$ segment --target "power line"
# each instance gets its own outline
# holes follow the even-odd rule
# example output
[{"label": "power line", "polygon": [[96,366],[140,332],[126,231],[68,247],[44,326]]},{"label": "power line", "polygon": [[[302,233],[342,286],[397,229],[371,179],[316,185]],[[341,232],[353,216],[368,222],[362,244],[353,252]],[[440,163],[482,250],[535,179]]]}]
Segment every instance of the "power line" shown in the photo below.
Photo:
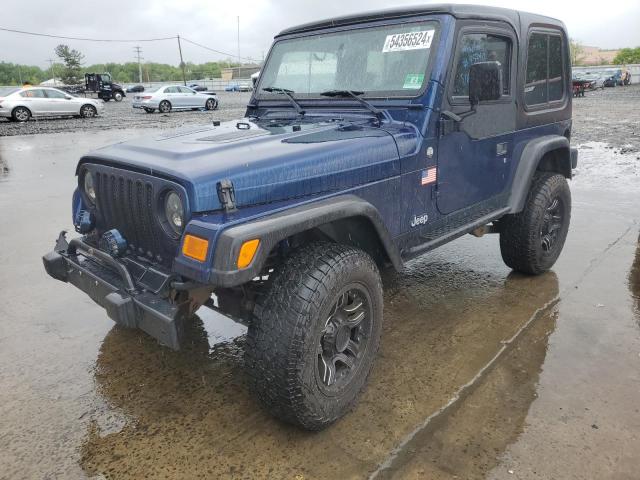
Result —
[{"label": "power line", "polygon": [[233,58],[234,57],[241,59],[247,60],[252,62],[255,60],[249,57],[240,57],[234,54],[217,50],[201,44],[188,39],[184,37],[180,37],[182,41],[184,41],[200,47],[207,50],[229,57]]},{"label": "power line", "polygon": [[0,31],[3,31],[27,35],[62,39],[82,41],[103,42],[126,43],[130,42],[134,43],[141,42],[150,42],[176,39],[176,36],[145,39],[102,39],[78,37],[64,36],[49,34],[33,32],[11,29],[0,27]]},{"label": "power line", "polygon": [[[81,37],[57,35],[19,30],[0,27],[0,31],[27,35],[78,41],[102,42],[111,43],[128,43],[151,42],[169,40],[174,40],[178,38],[178,36],[161,37],[144,39],[103,39]],[[232,58],[235,57],[239,60],[246,60],[251,62],[255,62],[254,58],[246,57],[240,57],[238,47],[238,55],[231,53],[218,50],[180,36],[181,40],[212,52]]]}]

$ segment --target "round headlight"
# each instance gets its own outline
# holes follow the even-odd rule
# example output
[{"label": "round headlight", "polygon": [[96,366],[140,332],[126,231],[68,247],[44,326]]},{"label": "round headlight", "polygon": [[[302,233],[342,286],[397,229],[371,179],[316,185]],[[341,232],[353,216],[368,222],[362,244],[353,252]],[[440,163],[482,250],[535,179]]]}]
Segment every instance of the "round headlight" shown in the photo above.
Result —
[{"label": "round headlight", "polygon": [[181,234],[184,226],[184,211],[182,202],[179,195],[175,192],[171,192],[166,195],[165,202],[165,213],[167,221],[171,229],[177,234]]},{"label": "round headlight", "polygon": [[84,175],[84,191],[87,196],[92,203],[95,203],[96,199],[96,194],[93,179],[91,172],[87,170]]}]

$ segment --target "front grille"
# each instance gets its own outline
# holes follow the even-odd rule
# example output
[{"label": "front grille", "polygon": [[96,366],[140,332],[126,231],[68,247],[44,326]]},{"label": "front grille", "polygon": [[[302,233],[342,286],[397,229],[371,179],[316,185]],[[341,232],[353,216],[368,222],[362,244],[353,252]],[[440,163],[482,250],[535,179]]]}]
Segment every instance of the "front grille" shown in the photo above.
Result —
[{"label": "front grille", "polygon": [[96,224],[99,236],[105,231],[117,228],[127,241],[131,252],[169,266],[178,248],[179,239],[165,231],[158,219],[160,194],[167,189],[162,180],[133,172],[109,167],[92,166],[96,193]]}]

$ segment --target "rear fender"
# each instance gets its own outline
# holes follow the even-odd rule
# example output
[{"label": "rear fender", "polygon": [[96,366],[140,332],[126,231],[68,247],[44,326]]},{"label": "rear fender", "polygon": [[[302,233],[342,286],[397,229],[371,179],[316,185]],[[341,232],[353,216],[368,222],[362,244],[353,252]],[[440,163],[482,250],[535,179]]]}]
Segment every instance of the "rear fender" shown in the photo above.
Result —
[{"label": "rear fender", "polygon": [[577,165],[577,151],[570,148],[569,140],[565,136],[555,135],[549,135],[530,140],[523,149],[513,181],[508,205],[510,209],[509,213],[516,213],[523,210],[527,195],[534,176],[537,171],[548,171],[560,173],[570,180],[572,176],[572,169]]}]

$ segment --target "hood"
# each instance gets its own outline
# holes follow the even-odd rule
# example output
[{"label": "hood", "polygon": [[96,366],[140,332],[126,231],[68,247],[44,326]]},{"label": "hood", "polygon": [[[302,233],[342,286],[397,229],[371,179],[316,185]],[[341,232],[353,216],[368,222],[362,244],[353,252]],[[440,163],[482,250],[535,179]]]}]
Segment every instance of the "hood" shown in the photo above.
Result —
[{"label": "hood", "polygon": [[254,122],[244,119],[211,126],[185,129],[117,144],[97,150],[82,158],[81,162],[104,163],[170,178],[183,185],[189,193],[191,209],[194,213],[221,209],[217,193],[217,183],[226,178],[234,184],[236,203],[239,207],[284,200],[345,189],[399,174],[398,149],[394,135],[363,120],[337,123],[333,121],[295,122],[283,120]]}]

